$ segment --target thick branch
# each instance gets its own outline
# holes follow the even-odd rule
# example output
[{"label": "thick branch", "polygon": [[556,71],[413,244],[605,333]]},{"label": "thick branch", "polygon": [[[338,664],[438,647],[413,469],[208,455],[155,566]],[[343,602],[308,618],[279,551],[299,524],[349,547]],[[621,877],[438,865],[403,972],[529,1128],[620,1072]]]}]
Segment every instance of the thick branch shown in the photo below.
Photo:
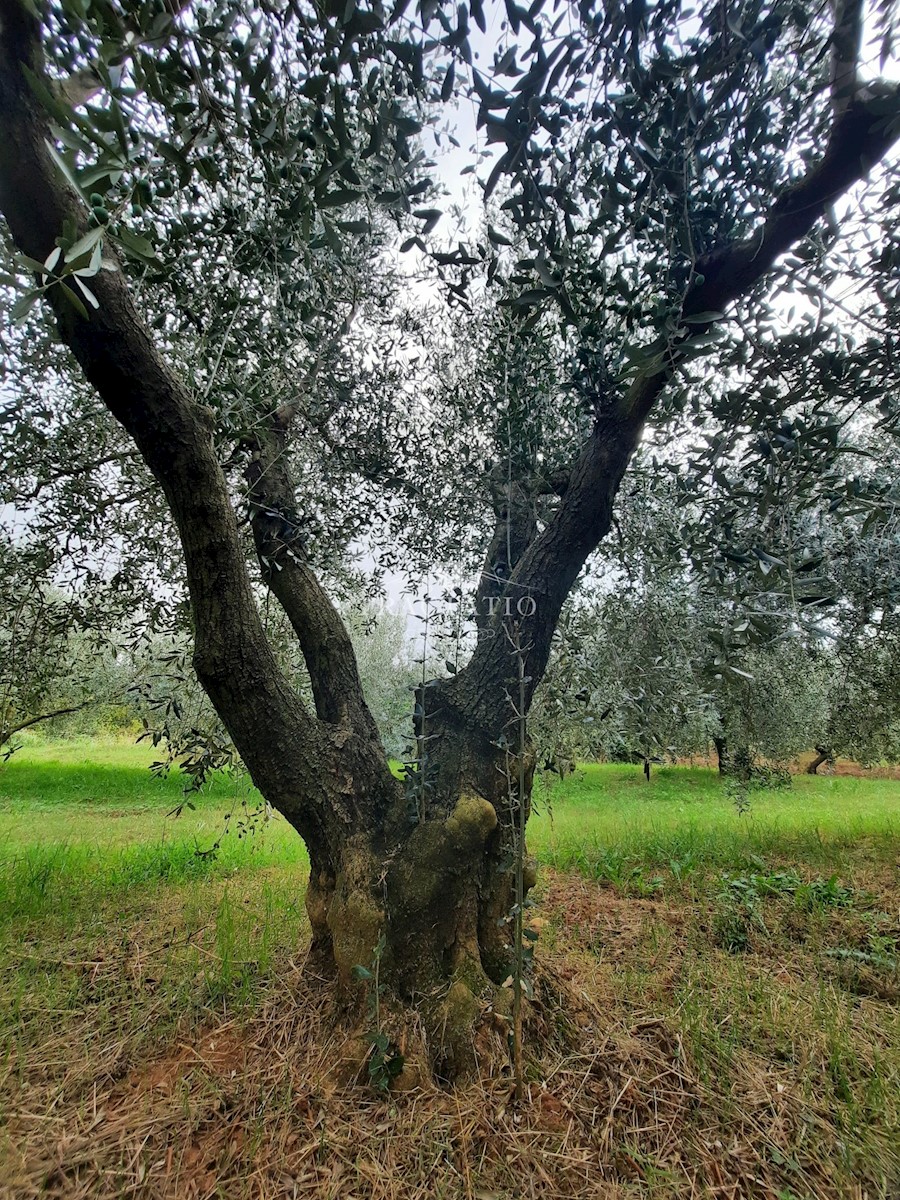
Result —
[{"label": "thick branch", "polygon": [[288,438],[292,413],[284,410],[271,418],[267,429],[260,434],[246,473],[250,488],[251,524],[258,555],[266,582],[284,610],[297,637],[309,673],[317,716],[331,727],[327,746],[339,757],[338,779],[346,780],[345,791],[354,797],[355,817],[371,829],[381,828],[389,812],[398,806],[401,789],[392,775],[375,721],[365,701],[353,645],[344,622],[309,566],[303,560],[305,552],[295,509],[295,493],[288,460]]},{"label": "thick branch", "polygon": [[[806,235],[833,202],[866,176],[873,166],[880,162],[900,137],[900,89],[879,98],[874,112],[872,103],[856,99],[836,118],[823,157],[803,178],[789,188],[776,200],[760,228],[750,237],[715,249],[697,261],[697,271],[702,280],[688,293],[683,310],[685,316],[710,311],[722,312],[727,305],[747,293],[771,268],[779,256]],[[891,103],[894,111],[886,115],[884,109]]]},{"label": "thick branch", "polygon": [[266,582],[282,606],[298,638],[311,680],[317,715],[331,724],[363,723],[377,737],[375,724],[365,702],[352,642],[343,621],[312,570],[304,563],[305,552],[295,507],[296,497],[288,463],[287,448],[290,414],[283,412],[270,419],[268,430],[259,436],[246,474],[250,488],[251,522],[256,546]]},{"label": "thick branch", "polygon": [[[650,412],[682,362],[681,346],[715,321],[693,328],[672,346],[663,366],[649,375],[637,376],[612,413],[600,417],[578,460],[555,515],[522,556],[505,591],[515,608],[520,598],[529,597],[534,607],[518,617],[521,638],[528,644],[528,700],[543,675],[549,657],[551,641],[563,604],[587,558],[610,530],[614,497]],[[822,159],[799,181],[787,189],[774,203],[759,230],[751,237],[722,246],[697,262],[697,282],[683,302],[683,316],[720,311],[749,292],[795,242],[805,236],[831,203],[864,177],[900,138],[900,92],[893,92],[896,113],[885,118],[883,96],[876,109],[857,97],[837,115]],[[503,634],[503,612],[498,610],[492,636],[482,636],[469,666],[443,689],[447,700],[471,723],[496,735],[509,718],[504,698],[510,684],[511,668]],[[846,4],[837,19],[850,21],[853,3]]]},{"label": "thick branch", "polygon": [[[641,426],[613,415],[598,423],[571,472],[568,487],[553,518],[532,541],[512,573],[505,594],[509,599],[510,616],[505,613],[505,605],[497,605],[491,627],[483,632],[470,664],[442,689],[447,700],[462,713],[467,721],[496,738],[510,719],[510,709],[504,698],[511,679],[512,660],[503,627],[513,621],[519,628],[523,644],[528,646],[526,696],[528,704],[546,667],[552,638],[562,607],[587,558],[610,529],[613,499],[638,440]],[[647,401],[639,388],[635,387],[635,403]]]},{"label": "thick branch", "polygon": [[[266,638],[254,600],[226,483],[214,450],[209,419],[160,356],[136,310],[121,269],[116,265],[91,279],[100,307],[86,318],[76,311],[58,285],[48,292],[62,338],[111,412],[127,430],[166,495],[183,544],[195,631],[195,665],[200,678],[258,786],[305,834],[323,839],[326,802],[315,753],[318,740],[316,724],[280,670]],[[45,261],[67,224],[81,234],[88,227],[85,206],[57,170],[47,150],[49,126],[29,86],[23,68],[42,74],[38,24],[16,0],[1,0],[0,5],[0,204],[18,248],[33,259]]]}]

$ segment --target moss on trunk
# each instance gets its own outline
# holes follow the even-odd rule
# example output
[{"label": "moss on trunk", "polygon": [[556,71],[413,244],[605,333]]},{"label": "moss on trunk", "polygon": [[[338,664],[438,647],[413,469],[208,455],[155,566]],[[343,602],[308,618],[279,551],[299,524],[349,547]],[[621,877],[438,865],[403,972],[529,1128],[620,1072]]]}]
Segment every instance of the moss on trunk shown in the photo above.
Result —
[{"label": "moss on trunk", "polygon": [[[307,902],[316,948],[329,956],[344,995],[358,1013],[365,993],[377,984],[383,1007],[415,1011],[421,1021],[432,1070],[447,1080],[472,1072],[478,1055],[476,1031],[485,1013],[495,1016],[509,1008],[508,990],[501,987],[511,970],[510,928],[505,921],[514,900],[514,876],[502,857],[505,853],[497,808],[481,796],[467,793],[459,797],[447,816],[412,825],[394,845],[383,846],[377,836],[354,835],[342,846],[339,864],[333,872],[313,862]],[[534,883],[534,867],[527,872],[526,885]],[[359,980],[366,972],[374,978]]]}]

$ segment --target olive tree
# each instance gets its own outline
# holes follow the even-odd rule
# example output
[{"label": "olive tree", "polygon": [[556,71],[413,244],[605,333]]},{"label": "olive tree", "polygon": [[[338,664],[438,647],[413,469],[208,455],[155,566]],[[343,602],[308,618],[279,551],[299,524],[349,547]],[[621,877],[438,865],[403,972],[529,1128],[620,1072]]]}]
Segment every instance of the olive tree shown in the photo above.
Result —
[{"label": "olive tree", "polygon": [[91,710],[95,720],[106,705],[123,703],[132,676],[118,654],[125,630],[124,612],[105,587],[94,585],[73,591],[59,585],[51,550],[42,544],[30,545],[6,530],[0,531],[0,752],[6,758],[21,744],[15,735]]},{"label": "olive tree", "polygon": [[[469,1068],[482,1005],[504,1006],[515,953],[506,919],[522,898],[509,858],[527,814],[534,756],[520,733],[570,590],[611,526],[617,491],[646,430],[689,402],[700,413],[715,399],[696,367],[740,346],[750,359],[773,340],[773,296],[802,286],[829,312],[835,294],[877,273],[857,250],[859,228],[880,240],[879,213],[897,200],[886,159],[900,134],[900,98],[895,87],[864,75],[865,12],[861,0],[839,0],[833,8],[779,0],[702,4],[689,16],[677,1],[525,9],[508,0],[500,42],[488,66],[475,59],[470,26],[487,29],[481,0],[465,5],[283,2],[182,4],[5,0],[0,5],[0,202],[20,270],[33,277],[15,312],[28,320],[40,301],[84,378],[118,425],[118,448],[131,452],[176,529],[190,603],[194,670],[258,788],[304,837],[312,866],[306,896],[315,953],[348,987],[379,945],[381,981],[399,1001],[419,1007],[435,1065],[447,1076]],[[425,682],[417,706],[422,792],[411,810],[365,699],[353,645],[317,559],[376,525],[412,527],[421,508],[462,523],[476,507],[456,548],[484,528],[483,570],[474,594],[477,635],[470,659],[450,676]],[[524,340],[548,323],[557,329],[563,373],[541,396],[540,420],[519,411],[509,378],[495,422],[481,377],[467,401],[458,377],[441,402],[415,410],[409,392],[417,377],[402,343],[429,340],[372,267],[395,227],[460,305],[494,296]],[[490,212],[484,234],[441,240],[433,172],[420,137],[461,94],[473,97],[486,155],[471,160]],[[309,673],[309,704],[281,666],[260,611],[260,585],[286,614]],[[553,452],[517,455],[513,434],[524,420]],[[507,447],[505,478],[482,449],[500,429]],[[353,480],[332,509],[326,461]],[[891,297],[864,294],[867,320],[878,325]]]},{"label": "olive tree", "polygon": [[664,581],[651,588],[632,587],[622,580],[613,592],[581,595],[561,621],[556,646],[533,712],[532,733],[538,747],[545,751],[549,764],[576,757],[626,759],[642,763],[649,779],[651,763],[706,752],[716,719],[710,685],[703,671],[711,649],[703,640],[703,626],[684,578]]}]

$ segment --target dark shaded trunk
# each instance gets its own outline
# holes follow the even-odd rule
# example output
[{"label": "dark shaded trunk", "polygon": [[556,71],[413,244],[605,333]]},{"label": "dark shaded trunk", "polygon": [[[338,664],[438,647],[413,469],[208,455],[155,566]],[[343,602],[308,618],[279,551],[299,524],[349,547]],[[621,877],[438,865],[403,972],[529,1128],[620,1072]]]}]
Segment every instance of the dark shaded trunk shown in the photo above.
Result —
[{"label": "dark shaded trunk", "polygon": [[729,767],[729,760],[727,739],[723,736],[714,737],[713,742],[717,757],[718,771],[720,775],[727,774]]},{"label": "dark shaded trunk", "polygon": [[830,748],[822,746],[816,746],[816,756],[806,768],[806,773],[812,775],[816,775],[819,767],[825,763],[833,761],[833,753]]},{"label": "dark shaded trunk", "polygon": [[[384,820],[323,846],[309,844],[311,871],[307,902],[318,962],[332,966],[346,989],[358,988],[354,967],[371,971],[377,954],[379,977],[396,1001],[418,1010],[426,1031],[432,1066],[440,1077],[451,1078],[474,1067],[474,1031],[485,1008],[509,1014],[513,991],[506,985],[513,969],[512,918],[516,895],[515,882],[518,759],[480,737],[445,699],[440,684],[430,688],[429,757],[407,787],[397,782]],[[534,760],[529,753],[525,773],[527,794],[521,800],[529,806]],[[534,865],[525,863],[525,891],[535,882]]]}]

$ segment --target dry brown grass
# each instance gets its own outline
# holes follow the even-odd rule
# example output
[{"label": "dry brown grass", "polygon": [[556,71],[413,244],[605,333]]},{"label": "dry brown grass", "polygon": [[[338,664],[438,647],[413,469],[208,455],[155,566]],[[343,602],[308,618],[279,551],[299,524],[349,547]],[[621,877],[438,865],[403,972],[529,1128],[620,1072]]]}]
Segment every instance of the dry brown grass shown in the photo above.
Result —
[{"label": "dry brown grass", "polygon": [[724,1148],[711,1097],[692,1073],[680,1039],[663,1018],[639,1017],[629,1027],[605,1022],[584,997],[575,1015],[580,1024],[580,1047],[567,1053],[551,1050],[540,1063],[542,1079],[531,1084],[527,1104],[517,1109],[511,1104],[509,1079],[503,1074],[448,1092],[430,1086],[383,1101],[372,1097],[358,1084],[338,1088],[331,1080],[344,1046],[327,1019],[328,994],[296,971],[243,1023],[226,1018],[121,1077],[114,1067],[81,1091],[68,1084],[69,1100],[40,1112],[20,1110],[6,1130],[15,1149],[6,1164],[6,1195],[85,1197],[337,1196],[395,1200],[431,1197],[571,1197],[640,1194],[649,1176],[726,1195],[775,1194],[775,1181],[752,1146],[755,1138],[791,1119],[787,1098],[763,1120],[749,1115]]},{"label": "dry brown grass", "polygon": [[[179,1022],[169,992],[152,999],[153,919],[135,919],[126,954],[73,944],[67,967],[78,978],[80,1000],[65,1012],[31,1013],[28,1029],[8,1047],[0,1083],[5,1129],[0,1142],[0,1196],[7,1200],[32,1198],[301,1197],[391,1200],[628,1197],[887,1197],[900,1195],[900,1166],[896,1149],[898,1012],[890,997],[861,995],[814,965],[821,930],[797,929],[786,912],[777,952],[765,946],[737,960],[712,946],[705,907],[684,897],[636,900],[572,877],[552,874],[545,888],[542,968],[528,1035],[532,1077],[525,1104],[515,1107],[502,1054],[492,1055],[481,1080],[448,1091],[430,1084],[382,1099],[358,1081],[339,1084],[348,1035],[334,1020],[330,988],[287,954],[239,1007],[226,996]],[[91,1015],[89,997],[106,972],[105,1002],[123,1006],[116,1019]],[[175,919],[170,904],[163,906],[168,939]],[[877,1074],[886,1090],[873,1094],[867,1080]],[[847,914],[842,935],[852,937],[853,914]],[[885,877],[886,899],[897,898]]]}]

